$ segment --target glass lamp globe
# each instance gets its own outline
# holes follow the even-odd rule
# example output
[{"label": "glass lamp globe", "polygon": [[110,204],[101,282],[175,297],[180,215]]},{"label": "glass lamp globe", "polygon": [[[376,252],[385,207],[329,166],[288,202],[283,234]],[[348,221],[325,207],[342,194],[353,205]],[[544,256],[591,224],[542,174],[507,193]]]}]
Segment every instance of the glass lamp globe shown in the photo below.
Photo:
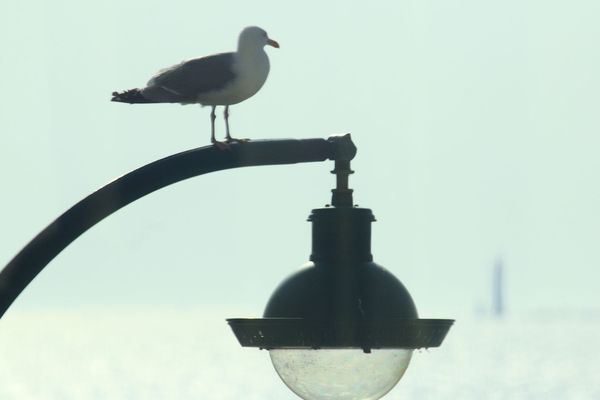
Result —
[{"label": "glass lamp globe", "polygon": [[350,349],[273,349],[269,351],[274,368],[285,384],[295,393],[304,400],[375,400],[380,398],[390,391],[398,382],[408,367],[412,355],[413,349],[374,349],[369,354],[358,348]]}]

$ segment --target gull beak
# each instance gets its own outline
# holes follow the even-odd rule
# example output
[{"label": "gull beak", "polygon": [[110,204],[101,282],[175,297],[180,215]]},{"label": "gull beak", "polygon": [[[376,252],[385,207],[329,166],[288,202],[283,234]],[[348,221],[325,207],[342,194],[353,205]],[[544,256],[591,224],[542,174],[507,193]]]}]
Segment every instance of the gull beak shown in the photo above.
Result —
[{"label": "gull beak", "polygon": [[279,43],[276,41],[269,38],[267,38],[267,40],[266,44],[276,48],[280,48]]}]

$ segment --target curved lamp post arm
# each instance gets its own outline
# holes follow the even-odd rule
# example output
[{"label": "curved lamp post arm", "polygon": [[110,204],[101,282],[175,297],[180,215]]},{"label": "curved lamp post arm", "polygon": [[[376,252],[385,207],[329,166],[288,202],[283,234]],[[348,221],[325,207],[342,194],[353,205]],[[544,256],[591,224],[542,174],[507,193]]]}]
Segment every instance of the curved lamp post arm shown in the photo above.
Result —
[{"label": "curved lamp post arm", "polygon": [[202,147],[173,155],[151,163],[122,176],[93,193],[76,204],[60,216],[33,239],[0,271],[0,318],[24,289],[51,260],[85,231],[109,215],[130,203],[146,195],[171,184],[199,175],[222,170],[250,166],[288,164],[334,160],[350,160],[355,156],[356,148],[348,135],[330,137],[329,139],[277,140],[264,140],[239,143],[232,143],[229,150],[221,150],[213,146]]}]

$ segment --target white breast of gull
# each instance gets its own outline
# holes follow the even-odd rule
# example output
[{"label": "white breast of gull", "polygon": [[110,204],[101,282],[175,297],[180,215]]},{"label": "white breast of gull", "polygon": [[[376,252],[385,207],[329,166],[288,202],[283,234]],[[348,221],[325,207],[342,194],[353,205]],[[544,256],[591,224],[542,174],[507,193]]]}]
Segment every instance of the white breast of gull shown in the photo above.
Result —
[{"label": "white breast of gull", "polygon": [[227,145],[216,140],[214,124],[216,106],[225,106],[224,113],[226,128],[226,142],[234,141],[230,134],[228,121],[230,105],[236,104],[249,98],[258,92],[265,82],[270,69],[269,60],[263,46],[268,45],[279,48],[279,43],[269,38],[264,30],[258,27],[247,27],[239,35],[237,51],[212,55],[188,60],[160,71],[148,81],[146,87],[139,89],[132,89],[121,92],[114,92],[112,101],[128,103],[172,103],[189,104],[198,103],[204,106],[211,106],[211,142],[223,148]]}]

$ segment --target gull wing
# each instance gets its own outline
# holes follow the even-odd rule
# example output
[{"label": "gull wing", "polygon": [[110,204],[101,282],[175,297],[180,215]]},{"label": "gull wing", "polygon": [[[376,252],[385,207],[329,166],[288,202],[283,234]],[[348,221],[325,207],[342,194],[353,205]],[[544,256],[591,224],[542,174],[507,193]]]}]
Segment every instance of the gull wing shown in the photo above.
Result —
[{"label": "gull wing", "polygon": [[148,82],[147,87],[143,89],[143,96],[157,102],[196,102],[199,95],[205,93],[222,89],[235,78],[234,66],[235,58],[235,53],[223,53],[189,60],[160,71]]}]

